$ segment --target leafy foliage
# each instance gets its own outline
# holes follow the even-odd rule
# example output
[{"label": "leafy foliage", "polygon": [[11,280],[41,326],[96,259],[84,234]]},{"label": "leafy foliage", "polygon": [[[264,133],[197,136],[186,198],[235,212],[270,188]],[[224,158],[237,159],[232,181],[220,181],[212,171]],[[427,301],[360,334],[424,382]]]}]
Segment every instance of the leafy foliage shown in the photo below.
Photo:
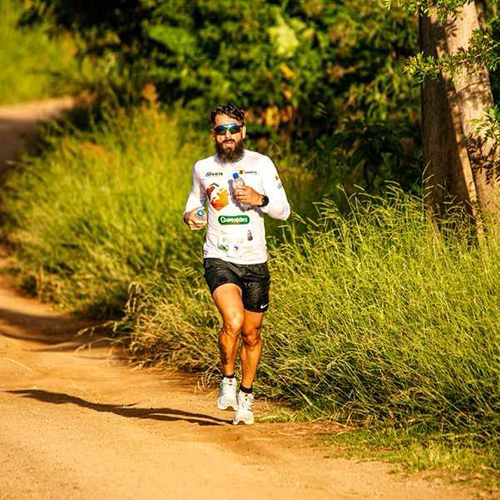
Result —
[{"label": "leafy foliage", "polygon": [[[222,0],[215,3],[208,0],[117,0],[80,2],[76,0],[35,0],[25,19],[26,23],[38,18],[52,21],[54,26],[70,30],[81,38],[81,55],[90,55],[109,62],[110,72],[121,73],[122,84],[137,96],[146,82],[154,83],[163,102],[183,101],[186,107],[196,110],[205,125],[209,110],[221,102],[234,101],[248,109],[251,136],[303,145],[310,149],[322,142],[324,154],[338,154],[337,150],[325,150],[325,137],[341,132],[347,119],[362,122],[367,129],[379,123],[397,139],[402,124],[415,126],[418,121],[418,90],[410,85],[410,77],[402,73],[406,59],[417,46],[416,20],[401,9],[387,10],[376,1],[328,2],[324,0]],[[373,157],[370,162],[379,173],[383,170],[380,157]],[[399,160],[395,157],[391,169],[397,169]]]},{"label": "leafy foliage", "polygon": [[500,62],[500,40],[495,40],[493,34],[493,30],[489,29],[485,32],[480,29],[474,31],[470,41],[470,45],[467,50],[462,50],[455,54],[445,54],[439,57],[425,56],[420,53],[410,58],[406,70],[410,74],[422,83],[426,76],[436,77],[443,71],[453,76],[459,72],[464,71],[474,72],[483,67],[487,67],[490,71],[496,71]]},{"label": "leafy foliage", "polygon": [[[473,31],[467,49],[460,50],[454,54],[444,54],[438,57],[429,56],[419,53],[409,58],[405,71],[414,78],[417,82],[422,83],[426,77],[437,78],[443,71],[452,77],[461,72],[472,74],[483,68],[489,69],[491,86],[495,102],[500,97],[500,74],[499,70],[500,58],[500,17],[498,11],[498,0],[483,0],[476,2],[479,19],[480,28]],[[440,23],[444,24],[448,18],[459,11],[469,1],[463,0],[398,0],[394,3],[409,12],[429,14],[436,14]],[[500,129],[500,121],[498,121],[498,113],[495,109],[491,109],[481,122],[485,127],[484,132],[490,137],[497,140],[499,135],[493,131]],[[392,2],[388,0],[385,4],[390,7]]]},{"label": "leafy foliage", "polygon": [[383,179],[391,179],[400,185],[407,186],[418,192],[417,182],[420,177],[419,159],[414,156],[415,144],[419,139],[419,131],[417,127],[394,126],[390,127],[385,122],[376,122],[370,125],[361,120],[350,120],[345,123],[342,131],[334,134],[326,140],[327,146],[341,148],[350,167],[349,177],[342,184],[351,191],[350,187],[359,182],[369,192],[380,192],[384,190]]},{"label": "leafy foliage", "polygon": [[476,125],[478,129],[482,131],[482,132],[486,138],[490,138],[499,145],[500,143],[500,108],[498,107],[490,108],[482,119],[476,121]]}]

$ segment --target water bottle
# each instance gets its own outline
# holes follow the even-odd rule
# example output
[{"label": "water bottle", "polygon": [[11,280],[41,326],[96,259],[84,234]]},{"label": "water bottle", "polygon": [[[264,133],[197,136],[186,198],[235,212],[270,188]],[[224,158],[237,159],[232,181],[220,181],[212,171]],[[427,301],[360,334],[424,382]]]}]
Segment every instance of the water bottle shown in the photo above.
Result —
[{"label": "water bottle", "polygon": [[194,219],[197,223],[206,223],[207,221],[207,214],[206,212],[202,207],[195,212]]},{"label": "water bottle", "polygon": [[[245,186],[245,183],[242,177],[241,178],[237,172],[233,173],[233,186],[234,190],[235,190],[244,186]],[[241,208],[245,209],[250,207],[249,206],[249,205],[242,203],[240,203]]]}]

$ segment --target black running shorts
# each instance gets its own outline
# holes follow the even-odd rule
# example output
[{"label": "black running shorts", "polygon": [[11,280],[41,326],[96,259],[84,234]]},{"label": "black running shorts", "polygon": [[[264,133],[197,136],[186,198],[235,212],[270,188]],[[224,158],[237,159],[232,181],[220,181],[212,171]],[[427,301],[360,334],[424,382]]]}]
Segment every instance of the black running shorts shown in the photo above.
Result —
[{"label": "black running shorts", "polygon": [[207,283],[212,294],[221,285],[228,283],[233,283],[241,288],[244,309],[254,312],[263,312],[267,311],[269,304],[270,277],[267,265],[267,263],[251,264],[246,265],[227,262],[223,260],[214,258],[206,258],[204,261],[204,276]]}]

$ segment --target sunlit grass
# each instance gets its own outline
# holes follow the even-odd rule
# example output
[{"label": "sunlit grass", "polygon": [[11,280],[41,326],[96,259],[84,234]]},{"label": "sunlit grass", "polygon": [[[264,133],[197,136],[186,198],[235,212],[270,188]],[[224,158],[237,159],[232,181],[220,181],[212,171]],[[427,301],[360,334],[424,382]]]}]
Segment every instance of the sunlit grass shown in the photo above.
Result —
[{"label": "sunlit grass", "polygon": [[22,28],[18,26],[18,21],[22,7],[22,3],[9,0],[0,0],[0,104],[15,103],[60,95],[70,90],[68,84],[67,73],[76,71],[76,64],[74,60],[74,46],[69,38],[50,38],[43,26],[33,26]]},{"label": "sunlit grass", "polygon": [[197,248],[201,235],[184,231],[182,220],[182,209],[189,188],[191,167],[203,148],[180,144],[177,124],[153,108],[129,114],[114,110],[114,116],[89,133],[68,134],[58,141],[56,148],[44,156],[25,160],[25,165],[19,165],[7,182],[4,209],[9,215],[10,239],[19,246],[19,256],[35,282],[38,292],[47,298],[71,307],[101,315],[119,311],[126,300],[129,283],[147,271],[159,269],[166,273],[180,262],[188,262],[198,256]]},{"label": "sunlit grass", "polygon": [[441,434],[428,434],[417,429],[405,429],[384,428],[380,429],[353,429],[333,434],[325,439],[328,444],[327,452],[330,457],[354,458],[364,460],[381,460],[392,463],[398,472],[414,472],[431,471],[431,475],[424,476],[478,487],[481,492],[480,497],[487,495],[492,498],[498,493],[500,481],[500,455],[494,446],[480,445],[473,440],[455,443],[451,440],[444,440]]},{"label": "sunlit grass", "polygon": [[[99,316],[121,311],[127,299],[129,284],[141,276],[155,271],[174,276],[180,267],[201,264],[202,233],[188,231],[182,221],[182,215],[191,184],[191,170],[195,161],[213,153],[207,134],[204,139],[197,134],[195,140],[181,109],[169,116],[157,110],[155,104],[145,104],[143,108],[128,112],[114,106],[103,119],[88,132],[75,131],[73,127],[46,134],[47,144],[52,144],[42,156],[26,157],[12,172],[4,188],[3,210],[7,215],[4,230],[8,232],[10,241],[18,246],[28,285],[46,299]],[[282,231],[276,223],[274,232],[278,235]]]}]

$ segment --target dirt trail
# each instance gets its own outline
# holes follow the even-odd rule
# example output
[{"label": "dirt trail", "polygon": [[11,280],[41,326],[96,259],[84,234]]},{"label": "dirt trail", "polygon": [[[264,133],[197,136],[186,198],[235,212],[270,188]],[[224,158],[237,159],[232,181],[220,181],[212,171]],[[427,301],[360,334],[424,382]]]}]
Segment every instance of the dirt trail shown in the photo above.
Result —
[{"label": "dirt trail", "polygon": [[[261,424],[235,427],[230,424],[232,413],[215,410],[215,392],[198,389],[193,378],[185,375],[147,370],[135,371],[125,364],[118,351],[102,340],[75,335],[85,324],[66,315],[54,313],[49,306],[19,295],[5,276],[0,281],[0,500],[49,499],[221,499],[310,499],[465,500],[473,497],[461,488],[391,474],[391,466],[379,462],[359,463],[349,460],[325,458],[329,450],[314,443],[307,435],[318,432],[318,426],[290,424]],[[0,145],[12,151],[12,145],[4,143],[5,126]],[[255,408],[261,414],[267,410],[264,403]],[[0,267],[5,266],[7,256],[0,257]]]},{"label": "dirt trail", "polygon": [[65,112],[74,106],[76,100],[71,97],[63,97],[37,102],[16,105],[0,106],[0,175],[8,161],[13,159],[16,153],[26,146],[27,140],[34,133],[39,122],[45,120],[59,117]]}]

